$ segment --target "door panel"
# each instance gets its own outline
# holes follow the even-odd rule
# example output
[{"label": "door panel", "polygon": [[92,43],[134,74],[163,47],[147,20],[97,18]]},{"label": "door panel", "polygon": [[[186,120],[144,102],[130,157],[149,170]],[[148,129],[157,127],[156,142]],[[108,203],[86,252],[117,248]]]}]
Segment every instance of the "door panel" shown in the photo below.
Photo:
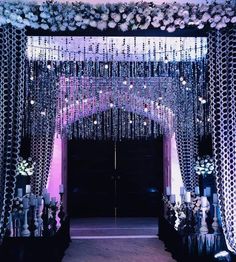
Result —
[{"label": "door panel", "polygon": [[118,207],[117,212],[118,216],[157,216],[159,211],[160,199],[160,192],[162,189],[162,140],[152,140],[150,141],[133,141],[121,142],[117,144],[117,174],[120,178],[118,181],[117,191]]},{"label": "door panel", "polygon": [[68,170],[69,180],[68,184],[69,192],[69,197],[68,201],[70,214],[72,216],[86,217],[95,216],[114,216],[114,179],[112,179],[113,173],[113,157],[114,159],[113,143],[94,141],[77,141],[73,140],[69,142],[68,151]]}]

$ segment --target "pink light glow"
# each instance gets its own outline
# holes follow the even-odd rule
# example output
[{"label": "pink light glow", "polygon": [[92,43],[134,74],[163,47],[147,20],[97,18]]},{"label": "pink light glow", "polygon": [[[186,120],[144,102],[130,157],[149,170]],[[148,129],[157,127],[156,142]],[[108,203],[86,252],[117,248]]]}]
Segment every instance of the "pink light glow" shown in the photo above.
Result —
[{"label": "pink light glow", "polygon": [[49,176],[48,187],[48,191],[52,197],[56,197],[57,201],[59,201],[59,186],[62,182],[62,139],[60,138],[55,137],[54,140],[53,156],[52,158],[50,171]]}]

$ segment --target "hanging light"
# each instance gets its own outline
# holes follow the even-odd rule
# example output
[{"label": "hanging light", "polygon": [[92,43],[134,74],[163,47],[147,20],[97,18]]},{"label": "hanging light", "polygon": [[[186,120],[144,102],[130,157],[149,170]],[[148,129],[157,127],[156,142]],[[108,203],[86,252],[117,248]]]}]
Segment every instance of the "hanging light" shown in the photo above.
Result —
[{"label": "hanging light", "polygon": [[94,125],[96,125],[98,124],[97,120],[94,120],[93,124],[94,122]]},{"label": "hanging light", "polygon": [[109,67],[108,63],[107,65],[106,63],[104,67],[106,68],[104,69],[106,69],[110,68]]},{"label": "hanging light", "polygon": [[35,104],[35,101],[32,99],[31,98],[30,104],[33,105]]},{"label": "hanging light", "polygon": [[131,90],[133,88],[133,84],[131,83],[129,87]]},{"label": "hanging light", "polygon": [[127,85],[127,80],[123,80],[123,84],[126,85]]}]

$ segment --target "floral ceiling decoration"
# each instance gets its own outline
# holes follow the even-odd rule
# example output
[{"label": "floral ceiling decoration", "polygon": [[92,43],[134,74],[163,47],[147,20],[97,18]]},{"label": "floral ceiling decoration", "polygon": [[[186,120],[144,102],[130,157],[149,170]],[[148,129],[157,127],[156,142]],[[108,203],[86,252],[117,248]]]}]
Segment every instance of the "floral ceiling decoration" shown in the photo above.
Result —
[{"label": "floral ceiling decoration", "polygon": [[151,2],[104,4],[93,5],[80,2],[68,3],[60,3],[52,1],[48,1],[40,5],[21,2],[15,3],[5,1],[0,4],[0,26],[10,24],[18,28],[22,28],[29,27],[35,29],[41,29],[55,31],[64,31],[68,30],[73,31],[79,29],[96,28],[100,30],[113,29],[117,29],[124,32],[130,30],[156,28],[161,30],[165,30],[171,33],[178,29],[182,29],[191,27],[199,29],[208,28],[215,28],[219,30],[236,23],[236,12],[233,6],[227,0],[225,4],[215,2],[210,4],[192,4],[194,3],[178,4],[179,3],[157,5]]}]

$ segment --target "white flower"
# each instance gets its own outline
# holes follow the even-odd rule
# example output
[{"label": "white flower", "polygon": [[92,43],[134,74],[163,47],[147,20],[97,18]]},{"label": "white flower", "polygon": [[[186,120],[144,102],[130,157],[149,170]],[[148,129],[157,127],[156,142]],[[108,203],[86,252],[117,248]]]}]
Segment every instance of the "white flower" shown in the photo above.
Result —
[{"label": "white flower", "polygon": [[174,24],[177,25],[179,25],[180,24],[182,20],[180,18],[176,18],[178,19],[174,20]]},{"label": "white flower", "polygon": [[216,27],[216,23],[214,22],[213,21],[210,25],[211,28],[215,28]]},{"label": "white flower", "polygon": [[189,11],[188,10],[184,10],[182,14],[184,17],[188,17],[189,15]]},{"label": "white flower", "polygon": [[42,29],[47,30],[49,29],[49,26],[46,24],[42,24],[40,25]]},{"label": "white flower", "polygon": [[159,28],[160,26],[160,25],[159,21],[154,21],[151,23],[154,28]]},{"label": "white flower", "polygon": [[145,16],[149,16],[151,13],[151,12],[150,8],[145,8],[143,12],[144,17]]},{"label": "white flower", "polygon": [[142,19],[143,18],[139,15],[141,14],[137,14],[135,17],[137,22],[140,23]]},{"label": "white flower", "polygon": [[93,20],[92,21],[91,20],[89,24],[91,27],[95,27],[93,28],[97,27],[97,22]]},{"label": "white flower", "polygon": [[151,17],[149,15],[146,19],[145,24],[139,26],[140,29],[145,30],[149,27],[151,21]]},{"label": "white flower", "polygon": [[111,28],[115,28],[117,24],[115,21],[109,21],[108,23],[108,27]]},{"label": "white flower", "polygon": [[166,28],[165,26],[161,26],[160,29],[164,31]]},{"label": "white flower", "polygon": [[126,23],[121,23],[119,26],[120,30],[124,32],[128,30],[128,23],[124,22]]},{"label": "white flower", "polygon": [[78,14],[74,17],[75,21],[77,21],[78,22],[83,20],[82,16]]},{"label": "white flower", "polygon": [[101,19],[104,21],[106,21],[110,18],[109,17],[108,15],[104,13],[104,14],[101,15]]},{"label": "white flower", "polygon": [[118,9],[119,9],[119,13],[124,13],[125,9],[125,6],[122,4],[121,4]]},{"label": "white flower", "polygon": [[134,14],[130,13],[130,15],[129,13],[127,17],[126,18],[127,23],[128,22],[134,18]]},{"label": "white flower", "polygon": [[176,30],[175,26],[171,25],[173,26],[168,26],[167,29],[168,32],[171,33],[175,31]]},{"label": "white flower", "polygon": [[215,15],[214,18],[213,18],[215,23],[217,23],[221,20],[221,16],[219,15]]},{"label": "white flower", "polygon": [[107,22],[103,21],[98,21],[97,26],[98,29],[102,31],[106,29],[107,27]]},{"label": "white flower", "polygon": [[231,23],[236,23],[236,16],[235,16],[231,18]]}]

